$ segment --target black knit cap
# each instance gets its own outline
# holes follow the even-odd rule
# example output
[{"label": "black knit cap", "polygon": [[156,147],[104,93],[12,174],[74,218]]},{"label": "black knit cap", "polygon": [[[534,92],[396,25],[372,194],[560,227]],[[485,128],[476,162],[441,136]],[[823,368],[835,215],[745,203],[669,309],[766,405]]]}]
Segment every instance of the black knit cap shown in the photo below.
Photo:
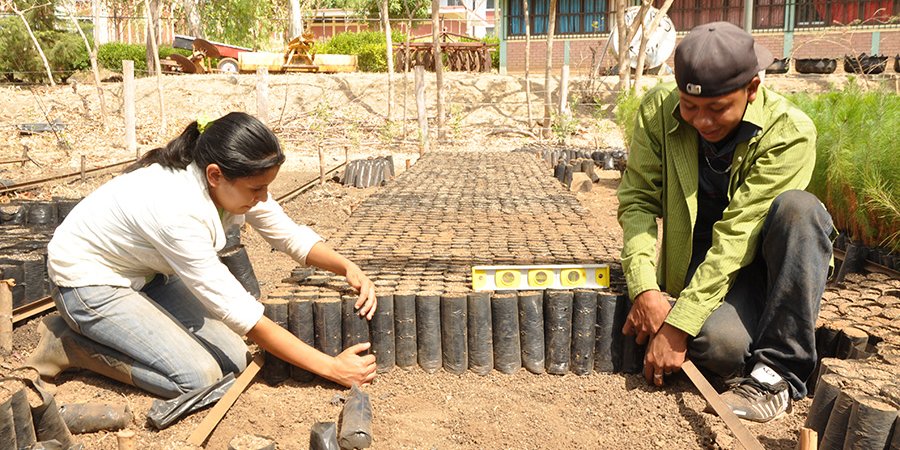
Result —
[{"label": "black knit cap", "polygon": [[755,43],[752,36],[740,28],[728,22],[714,22],[694,27],[678,45],[675,51],[675,76],[678,89],[687,94],[700,97],[714,97],[730,93],[747,85],[754,76],[773,62],[773,57],[770,51],[761,45]]}]

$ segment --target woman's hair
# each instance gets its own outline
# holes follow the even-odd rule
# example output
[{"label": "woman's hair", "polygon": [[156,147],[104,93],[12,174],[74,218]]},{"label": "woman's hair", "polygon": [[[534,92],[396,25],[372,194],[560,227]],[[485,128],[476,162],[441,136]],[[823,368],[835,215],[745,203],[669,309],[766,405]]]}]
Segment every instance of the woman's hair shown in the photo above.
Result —
[{"label": "woman's hair", "polygon": [[184,169],[193,161],[203,170],[210,164],[217,164],[226,178],[232,179],[256,175],[273,167],[281,165],[285,159],[277,138],[269,128],[253,116],[242,112],[232,112],[209,123],[201,134],[196,121],[189,124],[180,135],[161,148],[154,149],[146,153],[137,161],[126,169],[125,173],[156,163],[168,168]]}]

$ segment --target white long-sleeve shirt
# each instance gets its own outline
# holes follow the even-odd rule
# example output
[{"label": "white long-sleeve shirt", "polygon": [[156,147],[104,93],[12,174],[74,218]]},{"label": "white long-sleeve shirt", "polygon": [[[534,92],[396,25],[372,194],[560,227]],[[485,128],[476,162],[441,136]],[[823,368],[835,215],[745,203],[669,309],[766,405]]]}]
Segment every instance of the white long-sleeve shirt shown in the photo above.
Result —
[{"label": "white long-sleeve shirt", "polygon": [[303,265],[309,252],[322,238],[309,227],[298,225],[287,216],[271,195],[243,215],[220,214],[208,193],[205,173],[192,163],[184,170],[170,169],[154,164],[117,177],[102,186],[79,203],[56,230],[48,246],[48,273],[54,284],[65,287],[104,285],[141,289],[154,274],[177,274],[196,297],[218,318],[239,334],[246,334],[263,315],[263,306],[250,295],[217,257],[217,252],[226,245],[225,228],[247,221],[272,247],[287,254]]}]

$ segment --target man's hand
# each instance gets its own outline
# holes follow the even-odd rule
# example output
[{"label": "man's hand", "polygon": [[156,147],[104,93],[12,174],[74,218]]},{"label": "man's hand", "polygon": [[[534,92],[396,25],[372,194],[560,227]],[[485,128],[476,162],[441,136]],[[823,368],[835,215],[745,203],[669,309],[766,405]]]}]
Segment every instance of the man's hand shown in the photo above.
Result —
[{"label": "man's hand", "polygon": [[356,264],[350,263],[347,268],[345,277],[350,285],[359,291],[359,297],[355,305],[359,312],[359,316],[364,316],[371,321],[377,306],[377,302],[374,284]]},{"label": "man's hand", "polygon": [[375,356],[371,354],[361,356],[358,354],[370,348],[370,343],[366,342],[357,344],[346,349],[334,358],[334,365],[327,374],[327,378],[341,385],[348,387],[355,383],[361,386],[369,384],[376,377],[376,360]]},{"label": "man's hand", "polygon": [[657,290],[649,290],[643,292],[636,296],[622,331],[626,335],[636,335],[636,342],[642,346],[648,339],[657,333],[664,322],[671,308],[667,299]]},{"label": "man's hand", "polygon": [[688,334],[683,331],[668,324],[663,324],[658,333],[651,338],[645,354],[644,365],[644,376],[648,382],[660,387],[663,383],[664,377],[674,372],[679,371],[686,358]]}]

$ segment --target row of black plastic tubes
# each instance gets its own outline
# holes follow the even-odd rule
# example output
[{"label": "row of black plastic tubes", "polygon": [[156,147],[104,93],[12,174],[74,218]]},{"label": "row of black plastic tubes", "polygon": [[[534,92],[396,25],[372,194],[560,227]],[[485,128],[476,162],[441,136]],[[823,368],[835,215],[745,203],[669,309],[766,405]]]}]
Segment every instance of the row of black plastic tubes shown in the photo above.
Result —
[{"label": "row of black plastic tubes", "polygon": [[0,279],[15,279],[15,285],[11,287],[14,309],[46,297],[49,292],[49,282],[46,266],[46,247],[51,237],[53,229],[44,227],[31,227],[8,224],[0,226]]},{"label": "row of black plastic tubes", "polygon": [[[875,340],[886,342],[900,349],[900,285],[900,280],[892,280],[881,274],[872,273],[865,275],[852,275],[858,280],[850,285],[840,288],[836,286],[829,287],[823,295],[819,317],[820,333],[827,332],[831,338],[838,332],[849,327],[859,329]],[[820,356],[839,356],[821,348]],[[816,340],[831,342],[823,336]]]},{"label": "row of black plastic tubes", "polygon": [[848,448],[871,449],[900,449],[900,417],[897,410],[900,405],[900,367],[897,363],[898,353],[892,353],[888,360],[847,360],[827,358],[821,361],[821,368],[814,397],[804,426],[817,432],[818,448],[827,450]]},{"label": "row of black plastic tubes", "polygon": [[[470,370],[483,376],[494,370],[511,375],[522,368],[534,373],[590,375],[593,371],[636,373],[642,368],[644,348],[621,332],[630,304],[625,296],[614,292],[589,290],[507,291],[490,292],[384,291],[377,294],[378,306],[371,322],[360,316],[355,306],[359,296],[325,289],[318,291],[301,291],[273,293],[264,301],[265,315],[308,344],[332,356],[358,343],[370,341],[378,372],[387,372],[395,367],[410,368],[417,365],[430,374],[442,368],[449,373],[460,374]],[[289,378],[308,382],[313,376],[305,371],[292,366],[268,354],[262,375],[269,384],[276,384]]]}]

